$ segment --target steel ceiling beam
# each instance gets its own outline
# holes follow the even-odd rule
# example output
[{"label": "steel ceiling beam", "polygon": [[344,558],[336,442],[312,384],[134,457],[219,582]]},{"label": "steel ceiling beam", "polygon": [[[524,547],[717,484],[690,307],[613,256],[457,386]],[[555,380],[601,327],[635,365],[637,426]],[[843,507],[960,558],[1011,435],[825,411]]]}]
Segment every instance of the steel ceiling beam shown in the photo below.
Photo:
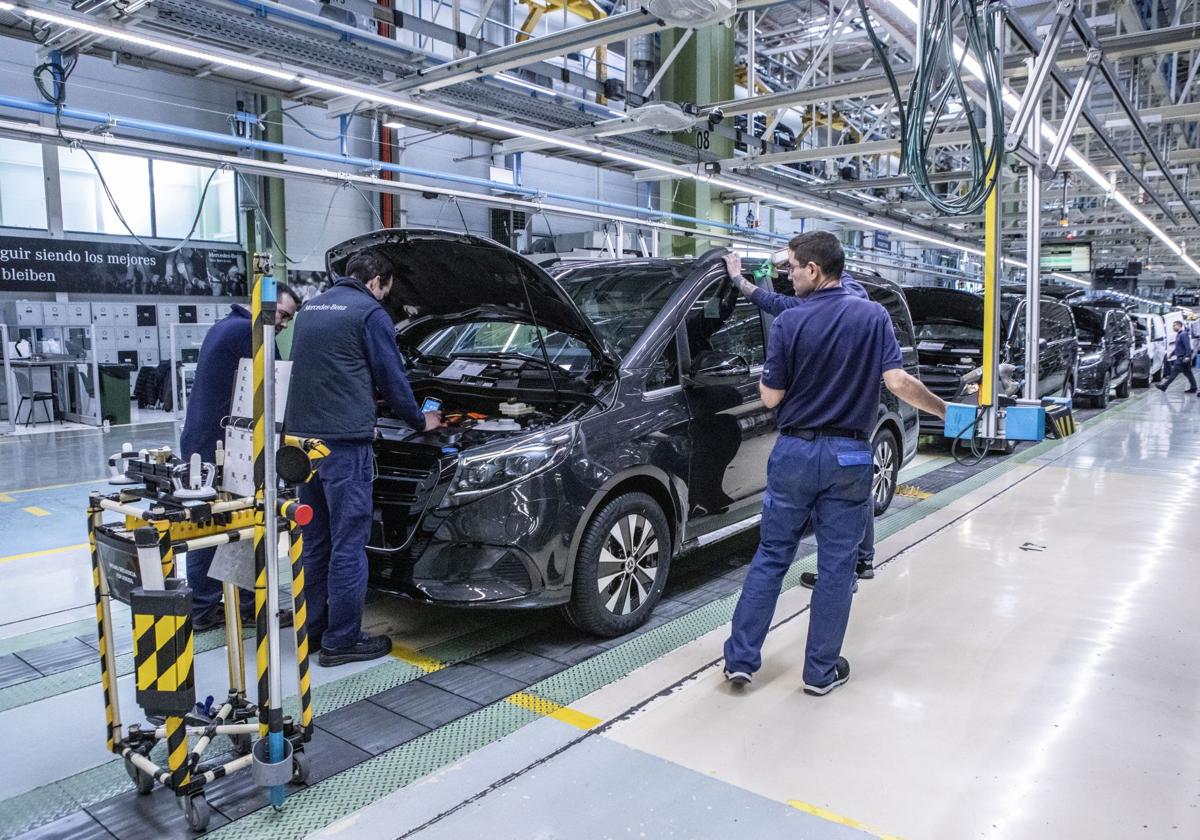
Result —
[{"label": "steel ceiling beam", "polygon": [[[753,110],[762,111],[851,98],[890,94],[890,89],[886,77],[881,73],[873,75],[759,97],[706,104],[701,107],[702,116],[718,107],[728,116],[748,113]],[[1200,24],[1188,24],[1175,27],[1099,38],[1100,47],[1110,59],[1149,55],[1160,55],[1200,48]],[[1059,68],[1081,65],[1087,61],[1087,48],[1084,44],[1075,43],[1062,48]],[[1027,76],[1023,55],[1008,57],[1005,62],[1005,78],[1009,81]],[[903,89],[910,86],[914,74],[910,70],[896,72],[897,83]]]},{"label": "steel ceiling beam", "polygon": [[488,51],[480,55],[463,57],[419,72],[388,86],[391,91],[423,94],[466,81],[524,66],[530,63],[564,55],[568,53],[659,31],[668,28],[666,23],[643,7],[631,11],[607,17],[557,32]]}]

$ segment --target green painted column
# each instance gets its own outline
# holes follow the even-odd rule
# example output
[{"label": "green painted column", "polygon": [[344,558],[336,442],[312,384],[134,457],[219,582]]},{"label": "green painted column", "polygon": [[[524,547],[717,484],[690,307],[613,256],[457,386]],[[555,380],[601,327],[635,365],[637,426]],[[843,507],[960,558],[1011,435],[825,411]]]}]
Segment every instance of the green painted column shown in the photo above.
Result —
[{"label": "green painted column", "polygon": [[[732,99],[734,95],[734,29],[726,26],[714,26],[696,31],[664,75],[657,93],[659,99],[685,103],[704,104]],[[720,202],[720,190],[691,180],[667,180],[659,184],[661,210],[727,223],[731,222],[731,207]],[[677,141],[696,147],[698,138],[702,145],[707,134],[708,151],[722,159],[733,157],[733,140],[703,131],[708,127],[701,122],[700,131],[673,135]],[[665,241],[661,250],[664,256],[696,255],[721,242],[714,242],[701,235],[691,237],[676,234]],[[675,29],[661,33],[660,56],[667,57],[685,30]]]}]

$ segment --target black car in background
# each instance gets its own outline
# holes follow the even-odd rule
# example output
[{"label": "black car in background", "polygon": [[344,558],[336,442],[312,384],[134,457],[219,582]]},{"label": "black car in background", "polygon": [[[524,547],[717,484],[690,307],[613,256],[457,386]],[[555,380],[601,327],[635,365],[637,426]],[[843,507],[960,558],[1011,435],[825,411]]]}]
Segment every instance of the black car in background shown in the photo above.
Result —
[{"label": "black car in background", "polygon": [[[763,407],[757,387],[766,351],[767,319],[726,279],[720,249],[696,259],[607,261],[566,267],[557,278],[496,242],[464,234],[427,230],[381,230],[335,246],[327,255],[327,267],[337,274],[354,253],[371,246],[388,252],[398,269],[388,301],[417,400],[440,399],[448,427],[419,433],[384,415],[377,424],[374,522],[368,550],[373,587],[437,603],[507,608],[561,606],[574,624],[600,636],[626,633],[645,621],[660,598],[674,556],[755,526],[760,519],[767,461],[776,437],[774,412]],[[882,402],[875,436],[909,454],[916,447],[915,421]],[[905,330],[906,311],[896,290],[880,291]],[[890,473],[889,499],[900,457]]]},{"label": "black car in background", "polygon": [[1096,308],[1083,305],[1072,305],[1072,310],[1075,318],[1080,347],[1080,357],[1076,385],[1076,394],[1089,399],[1095,407],[1106,408],[1113,388],[1118,398],[1128,397],[1131,393],[1132,381],[1131,357],[1133,345],[1133,330],[1129,316],[1120,308]]},{"label": "black car in background", "polygon": [[[920,379],[932,391],[947,401],[970,404],[976,401],[977,386],[962,380],[982,365],[984,322],[984,300],[974,292],[938,287],[905,287],[904,291],[915,326]],[[1071,394],[1075,386],[1075,367],[1079,348],[1070,307],[1052,299],[1042,298],[1040,302],[1040,323],[1038,395]],[[1015,365],[1017,370],[1013,383],[1017,387],[1023,382],[1025,359],[1025,325],[1026,299],[1013,295],[1001,295],[1001,363]],[[945,427],[936,417],[922,415],[921,430],[922,434],[942,435]]]}]

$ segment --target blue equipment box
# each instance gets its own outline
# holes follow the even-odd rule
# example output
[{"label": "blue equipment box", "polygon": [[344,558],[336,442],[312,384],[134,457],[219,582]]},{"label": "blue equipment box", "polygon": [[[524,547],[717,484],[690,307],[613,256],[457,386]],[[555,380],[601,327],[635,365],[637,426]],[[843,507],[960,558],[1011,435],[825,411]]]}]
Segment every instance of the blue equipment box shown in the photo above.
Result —
[{"label": "blue equipment box", "polygon": [[1017,405],[1006,408],[1004,431],[1005,440],[1042,441],[1045,435],[1045,409],[1041,406]]},{"label": "blue equipment box", "polygon": [[944,424],[944,436],[952,439],[956,437],[962,440],[970,440],[975,434],[975,422],[978,406],[953,403],[948,403]]},{"label": "blue equipment box", "polygon": [[[1015,405],[1005,408],[1005,418],[1003,440],[1040,441],[1044,439],[1046,416],[1044,407],[1038,406]],[[962,440],[970,440],[976,433],[975,425],[978,406],[949,403],[944,423],[944,436],[952,439],[956,437]]]}]

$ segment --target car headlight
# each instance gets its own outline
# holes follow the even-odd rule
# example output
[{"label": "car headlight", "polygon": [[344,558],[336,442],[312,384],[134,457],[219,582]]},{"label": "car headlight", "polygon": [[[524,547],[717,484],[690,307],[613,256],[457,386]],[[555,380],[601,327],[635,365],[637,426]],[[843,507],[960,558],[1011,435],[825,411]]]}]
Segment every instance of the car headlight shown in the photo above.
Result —
[{"label": "car headlight", "polygon": [[455,476],[451,484],[448,496],[451,503],[461,503],[499,490],[539,473],[555,468],[565,460],[575,441],[577,424],[570,424],[533,435],[506,440],[499,444],[471,451],[460,458]]}]

